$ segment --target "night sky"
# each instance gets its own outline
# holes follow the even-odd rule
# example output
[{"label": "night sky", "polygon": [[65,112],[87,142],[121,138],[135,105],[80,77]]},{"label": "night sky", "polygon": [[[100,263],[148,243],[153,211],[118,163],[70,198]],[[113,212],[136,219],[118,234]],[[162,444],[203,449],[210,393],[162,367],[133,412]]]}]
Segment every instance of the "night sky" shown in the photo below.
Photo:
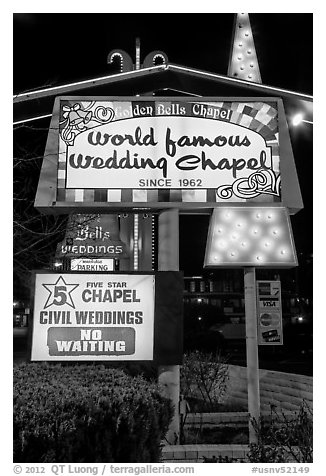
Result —
[{"label": "night sky", "polygon": [[[129,13],[81,14],[21,14],[15,13],[13,23],[13,93],[19,93],[111,74],[118,72],[114,66],[106,64],[107,54],[114,49],[124,49],[135,60],[135,40],[139,36],[141,44],[141,60],[153,50],[163,50],[172,63],[227,75],[234,15],[221,13],[183,13],[133,14]],[[312,14],[291,13],[287,14],[266,13],[249,15],[263,83],[312,95]],[[312,253],[312,125],[304,125],[290,132],[305,208],[292,218],[295,239],[298,254],[304,258]],[[180,216],[180,265],[186,275],[201,273],[208,225],[208,216]]]},{"label": "night sky", "polygon": [[[106,64],[107,55],[113,49],[123,49],[134,58],[136,37],[140,37],[142,58],[153,50],[162,50],[168,55],[169,62],[227,75],[234,14],[203,13],[117,14],[39,14],[14,14],[13,32],[14,58],[14,94],[29,89],[62,84],[66,82],[91,78],[108,74],[111,67]],[[305,93],[312,94],[312,14],[251,14],[250,19],[263,83]]]}]

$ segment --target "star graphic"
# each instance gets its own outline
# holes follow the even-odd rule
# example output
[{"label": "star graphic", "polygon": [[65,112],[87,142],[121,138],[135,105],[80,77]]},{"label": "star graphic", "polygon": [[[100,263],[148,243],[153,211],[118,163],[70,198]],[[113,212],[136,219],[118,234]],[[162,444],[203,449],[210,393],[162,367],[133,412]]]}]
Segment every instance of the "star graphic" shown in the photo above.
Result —
[{"label": "star graphic", "polygon": [[67,284],[64,279],[61,275],[54,284],[42,284],[43,287],[50,293],[46,301],[44,308],[45,309],[53,305],[60,306],[65,304],[75,309],[74,303],[72,299],[71,293],[80,285],[78,284]]}]

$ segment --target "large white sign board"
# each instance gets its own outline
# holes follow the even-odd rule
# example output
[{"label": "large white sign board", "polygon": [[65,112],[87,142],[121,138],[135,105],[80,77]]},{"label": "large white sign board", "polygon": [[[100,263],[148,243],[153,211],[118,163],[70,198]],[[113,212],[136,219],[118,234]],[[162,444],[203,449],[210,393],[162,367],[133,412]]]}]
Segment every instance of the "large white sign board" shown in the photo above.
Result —
[{"label": "large white sign board", "polygon": [[154,275],[96,274],[49,274],[36,274],[34,307],[31,361],[72,361],[76,360],[107,361],[140,360],[153,360],[153,354],[155,279]]},{"label": "large white sign board", "polygon": [[140,98],[114,99],[61,97],[59,104],[59,140],[56,201],[82,204],[103,203],[120,205],[135,203],[146,203],[155,207],[160,203],[196,204],[224,202],[246,202],[258,198],[269,203],[281,201],[280,152],[278,117],[278,101],[271,98],[267,101],[217,98],[205,101],[191,98],[159,99]]},{"label": "large white sign board", "polygon": [[[146,210],[178,207],[182,212],[209,209],[221,204],[257,202],[269,204],[281,203],[294,213],[303,207],[286,118],[282,101],[278,98],[268,97],[210,97],[200,98],[178,97],[155,97],[62,96],[56,98],[35,204],[37,208],[52,213],[54,209],[66,214],[77,207],[82,213],[88,211],[127,210],[134,207]],[[45,160],[50,156],[57,160]]]}]

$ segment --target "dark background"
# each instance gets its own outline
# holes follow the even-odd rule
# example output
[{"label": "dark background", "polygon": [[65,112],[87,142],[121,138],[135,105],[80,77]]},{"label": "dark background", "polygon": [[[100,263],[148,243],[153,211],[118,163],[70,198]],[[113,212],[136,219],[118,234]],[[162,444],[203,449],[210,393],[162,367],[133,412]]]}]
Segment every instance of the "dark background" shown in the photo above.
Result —
[{"label": "dark background", "polygon": [[[223,74],[227,74],[234,18],[233,14],[204,13],[114,14],[20,14],[14,15],[13,31],[14,59],[14,93],[22,92],[29,89],[53,86],[71,81],[91,78],[108,74],[111,68],[106,63],[107,54],[113,49],[124,49],[134,59],[136,37],[140,37],[141,47],[141,60],[152,50],[162,50],[168,55],[169,62]],[[296,13],[282,14],[267,13],[263,14],[249,14],[263,83],[305,93],[312,94],[312,14],[302,14]]]}]

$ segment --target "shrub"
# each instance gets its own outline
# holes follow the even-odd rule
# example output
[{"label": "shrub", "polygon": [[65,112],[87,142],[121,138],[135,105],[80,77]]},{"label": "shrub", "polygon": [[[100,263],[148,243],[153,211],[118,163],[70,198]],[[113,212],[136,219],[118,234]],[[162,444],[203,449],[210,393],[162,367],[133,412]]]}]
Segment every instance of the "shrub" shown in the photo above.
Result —
[{"label": "shrub", "polygon": [[157,384],[147,382],[141,377],[133,377],[126,375],[123,371],[94,364],[68,365],[53,365],[35,363],[18,365],[14,369],[14,462],[156,462],[160,460],[161,452],[160,442],[164,437],[172,417],[172,406],[169,400],[161,396]]},{"label": "shrub", "polygon": [[183,365],[181,368],[181,392],[189,402],[198,400],[198,396],[204,402],[200,411],[216,411],[225,392],[228,376],[228,367],[225,360],[219,354],[205,353],[198,351],[185,354]]},{"label": "shrub", "polygon": [[258,444],[250,444],[250,450],[248,457],[250,462],[260,462],[265,463],[286,462],[313,463],[313,427],[312,410],[304,401],[299,410],[289,417],[272,409],[270,417],[267,423],[262,417],[259,423],[253,422],[258,435]]}]

